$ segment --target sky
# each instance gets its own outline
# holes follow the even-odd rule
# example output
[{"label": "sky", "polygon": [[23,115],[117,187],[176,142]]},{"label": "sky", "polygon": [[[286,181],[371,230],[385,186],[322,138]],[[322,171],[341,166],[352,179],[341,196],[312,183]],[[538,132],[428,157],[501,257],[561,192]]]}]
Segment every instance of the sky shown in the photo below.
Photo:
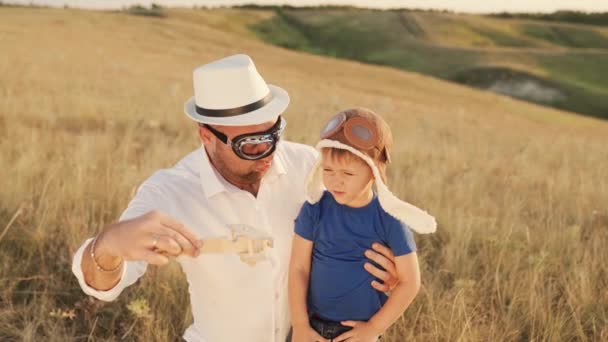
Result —
[{"label": "sky", "polygon": [[36,4],[62,7],[66,5],[73,7],[101,9],[106,9],[127,7],[136,4],[147,5],[154,3],[169,7],[215,6],[228,5],[236,5],[248,3],[265,4],[287,4],[296,6],[319,5],[352,5],[360,7],[385,8],[409,8],[432,9],[446,9],[458,12],[479,13],[502,12],[553,12],[557,10],[574,10],[590,12],[608,12],[608,0],[512,0],[508,1],[502,0],[328,0],[324,1],[312,0],[251,0],[247,1],[239,0],[0,0],[0,2],[19,4]]}]

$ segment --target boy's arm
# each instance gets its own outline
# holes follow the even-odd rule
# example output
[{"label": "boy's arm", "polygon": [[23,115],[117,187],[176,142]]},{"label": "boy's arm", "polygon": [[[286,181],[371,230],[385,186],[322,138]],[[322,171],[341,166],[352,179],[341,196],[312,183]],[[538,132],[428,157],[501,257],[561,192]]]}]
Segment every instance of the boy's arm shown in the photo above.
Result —
[{"label": "boy's arm", "polygon": [[420,275],[416,251],[402,256],[395,257],[395,261],[398,277],[398,281],[387,301],[377,313],[367,322],[346,321],[341,323],[344,325],[354,327],[354,329],[347,332],[334,339],[337,341],[342,341],[359,334],[367,336],[378,336],[385,332],[403,313],[411,303],[417,294],[420,287]]},{"label": "boy's arm", "polygon": [[309,326],[309,321],[306,302],[309,282],[313,242],[305,239],[295,233],[292,244],[292,250],[289,270],[288,291],[292,325],[294,328],[298,326]]}]

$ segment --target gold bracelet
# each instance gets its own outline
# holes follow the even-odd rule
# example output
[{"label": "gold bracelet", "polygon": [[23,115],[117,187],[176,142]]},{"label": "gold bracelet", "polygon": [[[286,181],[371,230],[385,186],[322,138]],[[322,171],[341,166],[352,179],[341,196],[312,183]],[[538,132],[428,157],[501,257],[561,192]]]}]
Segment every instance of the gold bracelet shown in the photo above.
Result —
[{"label": "gold bracelet", "polygon": [[90,251],[90,255],[92,259],[94,264],[99,271],[109,273],[117,271],[122,266],[123,262],[122,260],[115,268],[109,270],[102,267],[99,264],[96,260],[95,255],[95,247],[97,240],[98,236],[96,236],[92,242],[91,244]]}]

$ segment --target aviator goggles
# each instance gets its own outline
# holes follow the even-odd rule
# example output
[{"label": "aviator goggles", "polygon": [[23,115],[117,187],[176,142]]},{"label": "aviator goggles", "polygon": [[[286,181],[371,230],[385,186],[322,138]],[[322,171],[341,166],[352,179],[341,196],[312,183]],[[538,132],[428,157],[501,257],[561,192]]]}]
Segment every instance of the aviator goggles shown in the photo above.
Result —
[{"label": "aviator goggles", "polygon": [[283,134],[286,124],[286,120],[279,115],[278,121],[269,129],[261,132],[248,133],[237,136],[233,138],[228,138],[227,135],[221,132],[207,124],[203,124],[203,126],[210,130],[214,135],[217,138],[225,144],[231,146],[235,154],[240,158],[246,160],[258,160],[268,156],[274,152],[277,144]]},{"label": "aviator goggles", "polygon": [[357,149],[364,151],[368,151],[375,149],[382,155],[385,161],[389,162],[390,158],[387,150],[383,143],[380,142],[381,138],[379,135],[378,128],[370,119],[360,116],[350,116],[345,112],[340,112],[330,119],[321,132],[321,139],[329,139],[333,140],[338,139],[342,135],[348,144]]}]

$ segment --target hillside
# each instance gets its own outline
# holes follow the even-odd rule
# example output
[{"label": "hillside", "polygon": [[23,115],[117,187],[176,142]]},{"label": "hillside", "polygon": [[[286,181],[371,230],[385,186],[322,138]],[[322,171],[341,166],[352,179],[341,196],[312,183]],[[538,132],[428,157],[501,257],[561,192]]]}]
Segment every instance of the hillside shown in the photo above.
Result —
[{"label": "hillside", "polygon": [[277,8],[274,17],[251,27],[265,41],[288,48],[409,70],[511,96],[540,104],[608,119],[608,66],[608,27],[521,19],[503,19],[485,16],[404,10],[378,11],[349,8],[339,9],[287,9]]},{"label": "hillside", "polygon": [[365,105],[383,115],[392,127],[396,141],[388,180],[394,193],[436,215],[439,225],[436,235],[416,236],[422,274],[422,288],[414,303],[383,338],[383,342],[418,341],[603,340],[608,336],[608,264],[607,159],[608,122],[540,106],[415,73],[288,50],[262,42],[248,28],[274,17],[273,12],[237,10],[164,10],[165,17],[134,16],[126,13],[0,6],[0,341],[77,341],[82,340],[177,341],[192,319],[186,281],[176,263],[160,270],[150,266],[146,276],[110,304],[87,299],[71,273],[71,255],[83,241],[117,219],[140,183],[158,169],[169,166],[200,145],[194,126],[182,112],[183,102],[192,95],[192,70],[199,65],[230,54],[248,52],[267,81],[287,89],[292,101],[286,113],[288,139],[314,145],[323,122],[338,110]]}]

